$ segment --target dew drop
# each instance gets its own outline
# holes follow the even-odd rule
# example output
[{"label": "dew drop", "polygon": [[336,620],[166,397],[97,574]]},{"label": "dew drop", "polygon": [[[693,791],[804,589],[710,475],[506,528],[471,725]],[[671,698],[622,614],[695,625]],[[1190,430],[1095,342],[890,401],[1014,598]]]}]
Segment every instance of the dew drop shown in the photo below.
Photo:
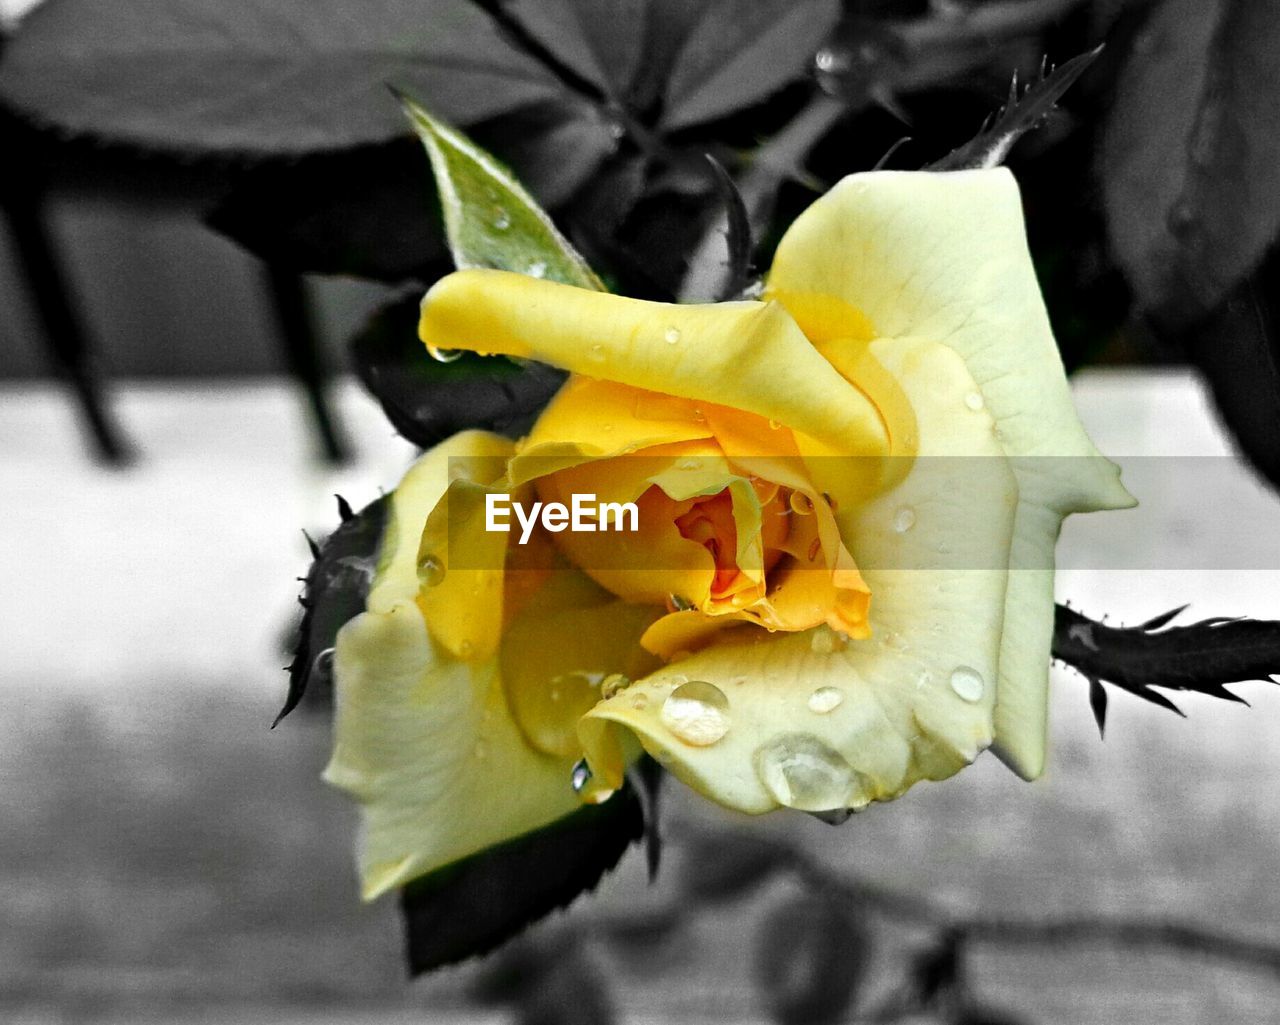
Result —
[{"label": "dew drop", "polygon": [[614,697],[617,693],[630,685],[631,681],[628,677],[623,674],[615,673],[606,676],[601,682],[600,689],[602,698],[607,699]]},{"label": "dew drop", "polygon": [[418,564],[418,574],[420,582],[429,588],[439,585],[443,580],[446,572],[443,562],[438,556],[429,553],[420,558]]},{"label": "dew drop", "polygon": [[575,793],[581,794],[591,781],[593,775],[585,759],[580,759],[571,767],[571,784]]},{"label": "dew drop", "polygon": [[688,611],[695,608],[694,603],[688,599],[680,595],[672,593],[668,597],[668,605],[674,611]]},{"label": "dew drop", "polygon": [[844,648],[845,642],[842,635],[838,634],[825,625],[815,628],[811,636],[810,643],[811,650],[816,654],[828,655]]},{"label": "dew drop", "polygon": [[544,278],[547,270],[547,266],[545,262],[541,261],[535,261],[529,265],[526,273],[533,278],[540,279]]},{"label": "dew drop", "polygon": [[636,693],[631,699],[630,703],[633,708],[637,710],[643,710],[647,708],[648,704],[648,696],[644,693]]},{"label": "dew drop", "polygon": [[802,515],[808,515],[813,513],[814,507],[811,499],[803,492],[793,491],[790,496],[788,502],[789,506],[793,512]]},{"label": "dew drop", "polygon": [[984,407],[984,400],[981,394],[976,391],[972,391],[965,395],[964,401],[967,408],[972,411],[981,411]]},{"label": "dew drop", "polygon": [[663,336],[665,343],[673,345],[680,342],[682,336],[681,332],[678,328],[671,326],[666,329]]},{"label": "dew drop", "polygon": [[510,215],[505,209],[499,208],[495,214],[493,221],[493,227],[500,231],[504,231],[510,227],[511,223],[511,219]]},{"label": "dew drop", "polygon": [[429,355],[435,360],[442,363],[451,363],[461,358],[464,354],[464,350],[441,348],[428,343],[426,347]]},{"label": "dew drop", "polygon": [[771,430],[777,430],[781,429],[782,425],[780,422],[774,419],[770,419],[768,422],[768,425]]},{"label": "dew drop", "polygon": [[823,811],[849,806],[858,775],[840,754],[818,738],[809,734],[793,733],[780,735],[758,749],[754,760],[757,773],[763,785],[781,805],[807,811]]},{"label": "dew drop", "polygon": [[857,809],[851,808],[838,808],[827,811],[809,812],[812,817],[829,825],[836,826],[842,825],[846,822],[856,813]]},{"label": "dew drop", "polygon": [[973,668],[961,665],[952,672],[950,679],[950,685],[954,692],[965,701],[976,703],[982,699],[985,687],[985,682],[983,676]]},{"label": "dew drop", "polygon": [[700,468],[702,464],[697,459],[689,459],[681,461],[678,465],[678,468],[685,471],[696,470]]},{"label": "dew drop", "polygon": [[923,689],[926,686],[932,681],[932,674],[927,670],[921,670],[917,677],[915,686],[917,690]]},{"label": "dew drop", "polygon": [[728,699],[719,688],[707,682],[695,680],[680,685],[664,701],[660,714],[661,721],[678,739],[691,746],[704,747],[714,744],[724,737],[729,728]]},{"label": "dew drop", "polygon": [[318,680],[324,680],[329,678],[332,672],[335,649],[331,647],[327,647],[318,653],[312,662],[309,672],[309,676]]},{"label": "dew drop", "polygon": [[606,357],[603,344],[601,343],[593,343],[588,350],[588,355],[591,360],[598,363],[604,362]]},{"label": "dew drop", "polygon": [[893,529],[898,533],[905,533],[913,527],[916,521],[916,512],[910,507],[904,506],[895,513],[893,520]]},{"label": "dew drop", "polygon": [[832,686],[826,686],[817,689],[809,697],[807,703],[810,710],[817,714],[827,714],[839,707],[845,701],[845,694],[840,688]]}]

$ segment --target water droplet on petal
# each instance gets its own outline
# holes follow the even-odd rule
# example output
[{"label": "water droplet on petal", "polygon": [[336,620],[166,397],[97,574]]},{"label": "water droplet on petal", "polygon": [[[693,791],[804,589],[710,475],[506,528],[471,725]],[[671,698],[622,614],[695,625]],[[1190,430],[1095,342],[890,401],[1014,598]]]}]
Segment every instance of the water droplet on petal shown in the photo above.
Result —
[{"label": "water droplet on petal", "polygon": [[678,739],[692,746],[702,747],[714,744],[724,737],[729,728],[728,699],[719,688],[707,682],[695,680],[680,685],[664,701],[660,714],[661,721]]},{"label": "water droplet on petal", "polygon": [[972,411],[981,411],[984,407],[984,400],[982,395],[976,391],[971,391],[966,395],[964,400],[966,407]]},{"label": "water droplet on petal", "polygon": [[700,468],[701,464],[697,459],[688,459],[681,461],[678,465],[678,469],[687,471],[692,470],[696,470]]},{"label": "water droplet on petal", "polygon": [[779,736],[757,750],[755,757],[755,768],[762,783],[780,805],[808,811],[823,811],[846,807],[852,802],[859,775],[839,753],[813,735],[794,733]]},{"label": "water droplet on petal", "polygon": [[830,825],[837,826],[842,825],[857,812],[855,808],[839,808],[828,811],[808,812],[812,817]]},{"label": "water droplet on petal", "polygon": [[644,693],[637,693],[632,697],[630,702],[632,707],[637,710],[644,710],[648,705],[648,696]]},{"label": "water droplet on petal", "polygon": [[816,654],[828,655],[845,648],[848,637],[833,630],[825,624],[814,629],[810,639],[811,650]]},{"label": "water droplet on petal", "polygon": [[771,430],[777,430],[781,429],[782,425],[780,422],[774,419],[771,419],[768,421],[768,425]]},{"label": "water droplet on petal", "polygon": [[932,681],[932,674],[927,670],[921,670],[918,675],[916,681],[916,690],[922,689]]},{"label": "water droplet on petal", "polygon": [[815,537],[811,542],[807,552],[807,558],[809,562],[815,561],[821,549],[821,542],[819,538]]},{"label": "water droplet on petal", "polygon": [[893,529],[899,533],[904,533],[912,528],[916,521],[916,512],[910,507],[903,506],[895,514],[893,520]]},{"label": "water droplet on petal", "polygon": [[420,582],[427,587],[437,586],[443,581],[446,571],[442,560],[434,554],[426,554],[418,560],[418,574]]},{"label": "water droplet on petal", "polygon": [[694,603],[685,597],[673,593],[668,596],[668,604],[673,611],[688,611],[695,608]]},{"label": "water droplet on petal", "polygon": [[440,348],[429,343],[426,346],[429,355],[435,360],[442,363],[448,363],[453,362],[461,358],[464,354],[464,350]]},{"label": "water droplet on petal", "polygon": [[495,214],[493,220],[493,227],[500,231],[504,231],[510,227],[511,223],[511,219],[510,215],[505,209],[499,208]]},{"label": "water droplet on petal", "polygon": [[533,278],[540,279],[544,278],[547,270],[547,264],[542,261],[535,261],[529,265],[526,273]]},{"label": "water droplet on petal", "polygon": [[614,697],[617,693],[630,685],[631,681],[628,677],[623,674],[615,673],[606,676],[602,681],[600,687],[602,698],[607,699]]},{"label": "water droplet on petal", "polygon": [[574,792],[580,794],[585,789],[592,779],[593,775],[585,759],[580,759],[572,766],[571,773],[571,782]]},{"label": "water droplet on petal", "polygon": [[319,652],[313,660],[309,672],[309,676],[317,680],[328,679],[332,672],[335,649],[331,646]]},{"label": "water droplet on petal", "polygon": [[606,357],[603,344],[599,343],[593,343],[588,350],[588,355],[591,360],[598,363],[604,361]]},{"label": "water droplet on petal", "polygon": [[979,702],[984,695],[985,683],[983,676],[976,670],[970,667],[961,665],[952,672],[950,679],[950,684],[954,692],[965,701],[972,702]]},{"label": "water droplet on petal", "polygon": [[677,327],[671,326],[666,329],[663,336],[665,343],[673,345],[680,342],[682,336],[681,332]]},{"label": "water droplet on petal", "polygon": [[816,714],[825,714],[829,713],[841,705],[845,699],[845,694],[839,687],[827,686],[816,689],[808,698],[808,708]]},{"label": "water droplet on petal", "polygon": [[812,501],[806,493],[798,491],[793,491],[789,498],[788,503],[793,512],[802,515],[808,515],[813,513],[814,509]]}]

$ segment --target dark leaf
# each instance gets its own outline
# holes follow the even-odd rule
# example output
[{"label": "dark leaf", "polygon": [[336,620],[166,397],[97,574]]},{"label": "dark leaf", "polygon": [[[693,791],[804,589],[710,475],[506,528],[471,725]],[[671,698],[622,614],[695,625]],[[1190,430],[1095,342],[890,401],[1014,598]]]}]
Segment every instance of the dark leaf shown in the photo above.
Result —
[{"label": "dark leaf", "polygon": [[714,0],[702,6],[702,14],[683,43],[667,84],[663,125],[671,131],[732,113],[764,99],[811,70],[814,54],[836,25],[840,8],[836,0]]},{"label": "dark leaf", "polygon": [[1176,705],[1153,687],[1204,694],[1226,700],[1243,701],[1224,688],[1225,684],[1250,680],[1265,680],[1280,673],[1280,621],[1211,618],[1186,626],[1168,626],[1181,608],[1154,618],[1141,625],[1129,627],[1110,626],[1090,619],[1071,608],[1059,605],[1056,610],[1052,655],[1076,669],[1090,681],[1090,699],[1101,730],[1105,721],[1106,698],[1097,696],[1104,681],[1181,715]]},{"label": "dark leaf", "polygon": [[585,891],[593,890],[603,875],[617,864],[625,850],[644,834],[643,811],[631,786],[626,785],[601,805],[587,805],[547,827],[485,851],[412,882],[402,890],[401,903],[407,939],[407,958],[411,973],[418,974],[489,951],[555,909],[564,907]]},{"label": "dark leaf", "polygon": [[645,827],[645,853],[648,876],[651,883],[656,880],[660,866],[663,844],[663,834],[660,823],[660,805],[663,770],[653,758],[644,755],[627,771],[627,777],[641,803]]},{"label": "dark leaf", "polygon": [[949,1025],[1025,1025],[1025,1019],[1010,1014],[1001,1010],[978,1006],[971,1006],[961,1010],[948,1020]]},{"label": "dark leaf", "polygon": [[518,1025],[608,1025],[618,1018],[605,975],[592,962],[579,935],[564,936],[528,938],[507,946],[486,965],[471,988],[471,995],[484,1005],[512,1005]]},{"label": "dark leaf", "polygon": [[946,931],[933,946],[928,947],[915,956],[910,967],[910,982],[921,1006],[932,1006],[939,1002],[940,998],[951,995],[963,987],[960,935],[954,931]]},{"label": "dark leaf", "polygon": [[683,857],[680,862],[681,887],[689,900],[714,904],[739,899],[772,877],[789,869],[793,863],[793,853],[789,848],[756,832],[744,830],[691,835],[683,840]]},{"label": "dark leaf", "polygon": [[1101,167],[1111,242],[1142,306],[1172,322],[1195,318],[1213,310],[1257,264],[1280,227],[1280,133],[1275,130],[1280,90],[1280,6],[1269,0],[1204,3],[1199,0],[1169,0],[1153,6],[1147,23],[1135,42],[1104,134]]},{"label": "dark leaf", "polygon": [[562,86],[544,67],[507,45],[488,16],[470,0],[379,0],[354,6],[344,0],[132,0],[128,3],[101,3],[94,0],[48,0],[28,14],[0,61],[0,101],[37,121],[69,132],[175,151],[293,155],[384,141],[403,134],[403,121],[382,87],[388,82],[426,98],[440,116],[467,125],[525,104],[562,95]]},{"label": "dark leaf", "polygon": [[706,159],[711,168],[726,213],[726,229],[727,263],[724,290],[717,301],[727,301],[739,297],[747,287],[751,276],[752,237],[748,214],[740,192],[724,167],[713,155],[707,154]]},{"label": "dark leaf", "polygon": [[394,303],[377,312],[351,342],[351,360],[360,380],[379,402],[397,432],[414,444],[427,449],[462,429],[482,428],[518,436],[526,430],[564,380],[565,374],[539,363],[520,366],[502,357],[483,357],[467,352],[446,363],[431,358],[417,334],[419,303],[416,293]]},{"label": "dark leaf", "polygon": [[350,619],[362,612],[374,572],[386,517],[386,498],[382,496],[354,515],[344,499],[339,498],[339,512],[343,522],[331,535],[318,545],[308,537],[315,559],[305,579],[301,602],[305,610],[299,629],[293,661],[289,668],[289,686],[285,704],[273,723],[272,729],[301,702],[314,674],[325,672],[331,660],[331,652],[339,629]]},{"label": "dark leaf", "polygon": [[596,0],[514,0],[506,7],[519,22],[565,65],[615,97],[624,97],[636,74],[642,53],[647,23],[654,5],[648,0],[611,0],[606,16]]},{"label": "dark leaf", "polygon": [[1243,455],[1275,486],[1280,488],[1280,246],[1275,246],[1258,270],[1247,277],[1209,318],[1177,333],[1190,356],[1201,368],[1211,387],[1220,416],[1233,433]]},{"label": "dark leaf", "polygon": [[827,1025],[845,1020],[865,977],[872,953],[872,937],[867,927],[852,917],[846,907],[826,894],[814,893],[790,901],[772,910],[761,925],[755,953],[755,978],[772,1019],[782,1025]]},{"label": "dark leaf", "polygon": [[394,283],[413,278],[428,280],[439,270],[451,267],[436,209],[437,205],[425,155],[417,141],[407,138],[377,146],[262,165],[243,174],[207,219],[209,225],[270,263],[300,272],[348,275]]},{"label": "dark leaf", "polygon": [[1042,124],[1067,90],[1099,55],[1102,50],[1100,46],[1068,61],[1044,75],[1019,95],[1016,75],[1011,85],[1009,101],[980,133],[967,143],[925,168],[934,171],[995,167],[1002,163],[1013,145],[1022,135]]},{"label": "dark leaf", "polygon": [[617,127],[609,122],[590,104],[560,100],[522,108],[478,125],[468,133],[476,142],[496,155],[510,168],[514,176],[546,208],[558,206],[567,200],[592,177],[603,161],[614,153],[618,147]]}]

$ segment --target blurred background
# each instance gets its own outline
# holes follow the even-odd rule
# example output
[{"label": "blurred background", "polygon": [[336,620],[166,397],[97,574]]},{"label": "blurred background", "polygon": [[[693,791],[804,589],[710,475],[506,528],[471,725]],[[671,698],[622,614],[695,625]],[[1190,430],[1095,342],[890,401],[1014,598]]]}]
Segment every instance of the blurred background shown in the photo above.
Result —
[{"label": "blurred background", "polygon": [[[1100,742],[1081,679],[1055,668],[1051,765],[1043,781],[1022,784],[993,759],[835,828],[798,814],[751,822],[718,815],[673,784],[664,790],[664,867],[652,886],[636,851],[590,895],[490,958],[409,982],[395,903],[359,905],[350,853],[354,813],[318,780],[329,738],[322,699],[268,731],[283,698],[307,540],[336,527],[335,492],[362,507],[401,475],[418,445],[468,425],[512,429],[550,393],[544,377],[491,379],[469,361],[424,369],[412,328],[415,299],[449,264],[426,159],[383,85],[402,87],[506,160],[616,290],[651,298],[713,299],[734,284],[722,190],[702,154],[714,153],[739,188],[761,268],[792,217],[841,175],[878,165],[912,170],[944,159],[988,124],[988,138],[1038,123],[1007,155],[1024,193],[1032,250],[1082,416],[1101,449],[1124,465],[1141,509],[1067,522],[1058,600],[1130,623],[1191,601],[1190,614],[1280,618],[1280,279],[1280,10],[1268,0],[786,0],[385,0],[356,7],[336,0],[4,0],[0,60],[0,559],[4,658],[0,679],[0,1020],[23,1022],[781,1021],[1271,1022],[1280,992],[1280,813],[1269,796],[1280,777],[1280,701],[1266,682],[1235,688],[1254,708],[1188,696],[1185,720],[1118,693]],[[1063,94],[1048,71],[1106,43]]]}]

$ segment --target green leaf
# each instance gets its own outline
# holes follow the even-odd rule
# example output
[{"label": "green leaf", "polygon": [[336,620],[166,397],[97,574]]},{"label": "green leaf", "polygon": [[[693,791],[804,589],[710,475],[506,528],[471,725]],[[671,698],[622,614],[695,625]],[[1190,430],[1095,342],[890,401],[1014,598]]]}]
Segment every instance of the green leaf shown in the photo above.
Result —
[{"label": "green leaf", "polygon": [[835,27],[841,10],[837,0],[715,0],[705,5],[703,13],[686,38],[673,67],[667,87],[663,126],[670,131],[725,116],[762,100],[810,71],[815,53]]},{"label": "green leaf", "polygon": [[564,381],[564,373],[541,364],[518,365],[502,357],[482,357],[468,352],[447,363],[430,358],[417,335],[419,302],[416,293],[380,309],[351,341],[352,362],[362,382],[380,404],[395,429],[411,443],[427,449],[463,429],[484,428],[515,437],[527,431],[533,420]]},{"label": "green leaf", "polygon": [[626,849],[644,834],[644,818],[640,801],[628,784],[599,805],[587,805],[542,830],[527,834],[413,881],[403,889],[401,900],[410,972],[418,974],[489,951],[534,922],[595,887],[604,874],[616,865]]},{"label": "green leaf", "polygon": [[299,599],[305,611],[299,629],[293,661],[289,667],[289,685],[285,704],[273,723],[273,728],[301,702],[310,684],[326,678],[337,633],[344,624],[363,610],[375,568],[386,519],[386,496],[382,496],[354,515],[345,501],[339,496],[339,511],[344,522],[320,544],[311,541],[314,560],[305,579],[303,593]]},{"label": "green leaf", "polygon": [[1280,133],[1274,128],[1280,94],[1280,6],[1271,0],[1205,3],[1200,0],[1169,0],[1154,6],[1134,45],[1115,92],[1116,99],[1102,139],[1101,171],[1111,243],[1141,305],[1170,323],[1184,322],[1213,310],[1254,268],[1280,228]]},{"label": "green leaf", "polygon": [[498,161],[452,127],[431,116],[413,98],[397,94],[426,149],[436,178],[449,245],[458,268],[497,268],[596,290],[604,290],[601,281],[558,230],[533,198]]},{"label": "green leaf", "polygon": [[428,98],[434,110],[456,123],[467,124],[563,93],[559,81],[533,59],[509,46],[488,16],[469,0],[268,0],[131,0],[117,4],[88,0],[46,0],[24,19],[0,60],[0,101],[34,120],[67,131],[173,151],[293,155],[383,141],[402,134],[402,123],[382,87],[388,82]]}]

